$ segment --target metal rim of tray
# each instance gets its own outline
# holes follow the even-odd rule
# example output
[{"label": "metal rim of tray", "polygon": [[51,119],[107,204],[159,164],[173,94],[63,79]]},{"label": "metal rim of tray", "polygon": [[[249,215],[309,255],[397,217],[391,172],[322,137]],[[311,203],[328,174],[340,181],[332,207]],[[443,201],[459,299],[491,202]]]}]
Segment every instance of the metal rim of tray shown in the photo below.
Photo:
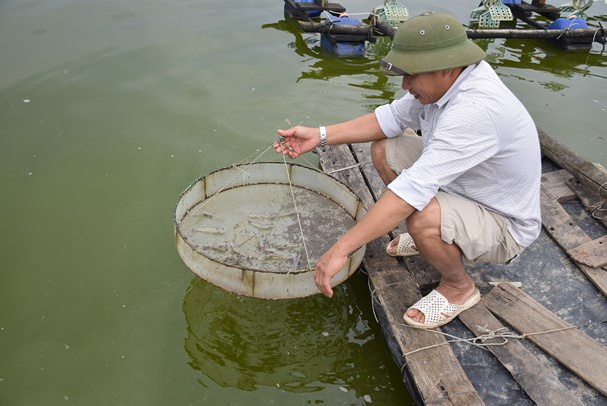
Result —
[{"label": "metal rim of tray", "polygon": [[[188,268],[200,277],[213,284],[231,292],[247,296],[270,299],[279,299],[309,296],[318,292],[313,280],[313,269],[298,269],[285,272],[272,271],[240,264],[236,266],[214,258],[189,241],[181,226],[196,209],[196,207],[222,193],[238,188],[257,185],[289,185],[308,190],[334,202],[355,222],[366,214],[366,209],[360,200],[347,185],[319,171],[294,163],[270,162],[248,164],[244,170],[235,166],[219,169],[195,180],[180,196],[174,212],[174,229],[178,253]],[[358,269],[364,255],[365,247],[363,246],[350,255],[348,262],[332,280],[332,286],[342,283]],[[248,176],[238,176],[244,172]]]}]

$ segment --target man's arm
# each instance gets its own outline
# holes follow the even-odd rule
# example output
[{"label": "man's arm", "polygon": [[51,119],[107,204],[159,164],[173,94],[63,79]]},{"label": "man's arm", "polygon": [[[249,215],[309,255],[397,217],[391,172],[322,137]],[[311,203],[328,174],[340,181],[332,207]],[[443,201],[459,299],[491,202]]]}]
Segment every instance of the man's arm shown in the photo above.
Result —
[{"label": "man's arm", "polygon": [[321,292],[327,297],[331,297],[333,293],[330,283],[332,278],[343,268],[349,255],[365,244],[389,232],[411,215],[415,210],[412,206],[392,192],[387,190],[362,220],[353,227],[324,254],[318,260],[314,274],[315,283]]},{"label": "man's arm", "polygon": [[382,131],[380,126],[374,113],[370,113],[348,121],[332,125],[326,127],[327,131],[327,145],[334,145],[366,142],[380,140],[386,137]]},{"label": "man's arm", "polygon": [[[368,142],[378,140],[385,138],[380,126],[374,113],[370,113],[348,121],[331,125],[326,127],[327,137],[326,144],[333,145]],[[284,138],[283,143],[275,143],[274,147],[277,152],[287,154],[291,159],[310,151],[319,145],[320,141],[320,137],[319,128],[297,126],[287,130],[278,130],[278,134]]]}]

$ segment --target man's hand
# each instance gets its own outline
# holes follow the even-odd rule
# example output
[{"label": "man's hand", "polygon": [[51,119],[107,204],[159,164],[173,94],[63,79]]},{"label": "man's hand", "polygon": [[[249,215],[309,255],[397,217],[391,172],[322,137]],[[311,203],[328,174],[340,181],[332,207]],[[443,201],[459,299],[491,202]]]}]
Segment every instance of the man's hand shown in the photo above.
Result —
[{"label": "man's hand", "polygon": [[331,286],[331,280],[344,266],[348,259],[348,255],[340,254],[334,246],[320,257],[318,261],[313,275],[315,283],[319,290],[326,296],[330,298],[332,297],[333,293]]},{"label": "man's hand", "polygon": [[319,290],[328,297],[332,297],[331,280],[344,266],[350,254],[354,252],[360,247],[392,230],[414,213],[415,209],[388,188],[382,196],[371,208],[368,213],[347,232],[324,254],[318,260],[314,274],[314,281]]},{"label": "man's hand", "polygon": [[295,158],[300,155],[314,149],[319,143],[319,129],[299,126],[298,126],[285,130],[277,130],[278,134],[282,137],[283,141],[274,143],[273,148],[279,153],[283,153],[291,158]]}]

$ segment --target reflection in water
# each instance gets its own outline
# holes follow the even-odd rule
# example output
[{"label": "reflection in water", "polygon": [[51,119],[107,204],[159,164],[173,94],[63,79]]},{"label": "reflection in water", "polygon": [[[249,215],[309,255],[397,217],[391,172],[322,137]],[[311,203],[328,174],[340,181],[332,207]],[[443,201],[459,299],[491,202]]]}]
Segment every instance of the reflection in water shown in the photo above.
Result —
[{"label": "reflection in water", "polygon": [[374,43],[366,42],[366,57],[350,58],[338,57],[323,49],[320,44],[320,34],[303,32],[296,21],[292,18],[285,16],[285,20],[270,24],[265,24],[261,28],[272,28],[291,33],[295,40],[287,45],[298,55],[309,58],[305,61],[307,69],[302,72],[298,80],[309,79],[328,80],[335,77],[365,74],[372,78],[355,86],[371,91],[373,95],[365,95],[366,98],[377,100],[377,105],[383,104],[387,101],[394,99],[396,91],[400,91],[400,87],[388,79],[388,77],[379,71],[379,60],[388,53],[391,43],[390,39],[386,37],[377,37]]},{"label": "reflection in water", "polygon": [[517,69],[523,71],[531,70],[548,72],[556,76],[567,78],[592,75],[593,68],[607,68],[607,59],[603,53],[565,51],[544,40],[527,39],[523,40],[512,39],[500,40],[500,45],[491,47],[495,39],[484,39],[474,41],[487,52],[487,61],[497,69],[503,67]]},{"label": "reflection in water", "polygon": [[183,308],[188,328],[185,347],[191,359],[190,365],[222,387],[232,387],[251,392],[261,386],[277,387],[284,391],[295,393],[318,392],[330,385],[337,385],[343,390],[354,391],[359,399],[390,400],[398,399],[401,403],[407,395],[394,365],[384,365],[385,345],[381,337],[377,338],[356,303],[360,295],[343,285],[336,287],[334,297],[330,300],[319,294],[301,299],[273,301],[250,298],[228,293],[196,277],[192,282],[184,299]]},{"label": "reflection in water", "polygon": [[[504,40],[502,46],[492,48],[488,53],[487,59],[499,72],[499,68],[515,69],[523,73],[519,74],[514,73],[509,75],[524,81],[534,81],[525,74],[531,70],[548,72],[554,80],[545,80],[537,83],[550,93],[562,94],[573,85],[572,79],[576,77],[592,76],[597,69],[607,67],[606,58],[601,54],[586,52],[568,52],[555,47],[546,41],[536,40]],[[559,77],[566,80],[558,80]]]},{"label": "reflection in water", "polygon": [[[265,24],[261,28],[272,28],[291,33],[296,39],[288,45],[299,55],[313,57],[307,62],[309,70],[302,73],[299,79],[314,79],[327,80],[333,77],[352,75],[364,73],[375,77],[374,81],[368,81],[359,86],[365,89],[383,92],[375,97],[380,101],[392,100],[399,89],[394,87],[394,83],[379,71],[379,60],[389,52],[391,44],[389,37],[377,36],[374,43],[367,43],[365,58],[339,58],[325,51],[320,45],[320,34],[304,33],[294,19],[286,16],[284,20],[271,24]],[[607,67],[607,60],[603,52],[578,52],[566,51],[545,40],[529,39],[475,39],[476,43],[487,52],[487,61],[496,68],[503,67],[548,72],[558,76],[570,78],[579,75],[583,76],[590,75],[593,67],[602,68]],[[603,16],[589,18],[589,22],[602,20]],[[563,91],[558,86],[554,91]]]}]

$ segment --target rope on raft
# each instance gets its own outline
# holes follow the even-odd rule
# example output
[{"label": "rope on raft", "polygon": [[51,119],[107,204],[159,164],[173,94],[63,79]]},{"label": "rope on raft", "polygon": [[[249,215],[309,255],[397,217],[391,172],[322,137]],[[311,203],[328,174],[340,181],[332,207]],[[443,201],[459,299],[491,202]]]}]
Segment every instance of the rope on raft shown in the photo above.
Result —
[{"label": "rope on raft", "polygon": [[[488,351],[488,347],[505,345],[509,339],[524,339],[530,336],[554,333],[578,328],[578,326],[570,326],[554,329],[529,333],[517,334],[504,327],[492,331],[485,326],[476,326],[477,330],[485,334],[470,338],[462,338],[440,331],[432,329],[423,329],[402,323],[394,323],[390,322],[390,324],[401,327],[426,331],[445,336],[452,339],[441,343],[419,348],[403,354],[404,363],[401,370],[407,365],[406,358],[413,354],[442,346],[451,343],[462,343],[474,346],[483,350]],[[377,298],[376,293],[377,289],[370,287],[370,278],[368,281],[372,300],[380,306],[382,305]],[[400,284],[403,282],[398,282],[384,285],[382,288]],[[372,309],[376,321],[378,321],[373,304]],[[490,341],[501,340],[496,342]]]}]

